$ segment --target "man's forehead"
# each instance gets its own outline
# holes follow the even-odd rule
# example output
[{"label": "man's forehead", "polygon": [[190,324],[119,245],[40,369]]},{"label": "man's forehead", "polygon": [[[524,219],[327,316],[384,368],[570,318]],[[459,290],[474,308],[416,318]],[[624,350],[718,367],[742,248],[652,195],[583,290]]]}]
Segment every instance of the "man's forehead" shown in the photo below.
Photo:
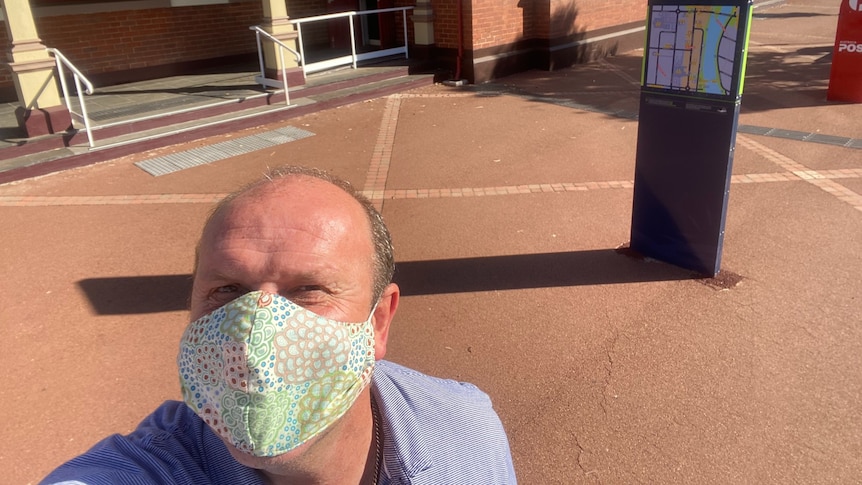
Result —
[{"label": "man's forehead", "polygon": [[299,216],[308,216],[324,211],[336,215],[342,214],[350,216],[357,215],[357,210],[362,211],[361,205],[349,194],[340,188],[326,181],[305,175],[292,175],[282,178],[263,181],[248,188],[217,208],[215,216],[231,213],[247,211],[255,206],[270,206],[273,211],[277,211],[272,215]]},{"label": "man's forehead", "polygon": [[218,208],[208,221],[203,233],[202,245],[233,236],[249,235],[275,240],[294,237],[303,232],[335,243],[354,234],[371,244],[370,224],[364,209],[358,201],[342,189],[325,181],[305,176],[292,176],[288,178],[265,182],[238,195]]}]

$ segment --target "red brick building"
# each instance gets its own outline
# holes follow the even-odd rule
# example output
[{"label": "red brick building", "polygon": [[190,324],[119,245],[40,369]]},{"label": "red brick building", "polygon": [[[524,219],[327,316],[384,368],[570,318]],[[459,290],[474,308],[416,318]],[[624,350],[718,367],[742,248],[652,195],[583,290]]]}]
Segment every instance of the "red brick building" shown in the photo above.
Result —
[{"label": "red brick building", "polygon": [[[257,48],[251,25],[285,26],[291,20],[341,11],[410,7],[405,20],[399,11],[364,17],[355,34],[359,47],[374,48],[403,44],[405,24],[410,56],[429,67],[446,69],[475,84],[531,68],[551,70],[608,54],[642,46],[646,1],[624,0],[28,0],[38,39],[15,39],[9,24],[0,30],[0,48],[6,53],[5,66],[0,69],[0,100],[10,102],[23,97],[15,85],[16,53],[22,51],[21,43],[58,49],[98,86],[164,76],[209,67],[255,61]],[[340,24],[333,20],[303,25],[302,36],[306,54],[335,48],[348,37],[346,21]],[[4,25],[15,17],[10,8],[22,9],[22,0],[2,0]],[[281,39],[296,43],[296,33],[285,36],[283,27]],[[286,7],[287,16],[275,11]]]}]

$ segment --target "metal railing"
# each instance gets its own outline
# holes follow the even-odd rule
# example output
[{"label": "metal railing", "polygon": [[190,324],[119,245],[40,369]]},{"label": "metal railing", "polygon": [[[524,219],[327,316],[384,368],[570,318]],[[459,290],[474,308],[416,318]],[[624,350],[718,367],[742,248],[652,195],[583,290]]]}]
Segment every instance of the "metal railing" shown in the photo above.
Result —
[{"label": "metal railing", "polygon": [[[302,63],[302,58],[301,54],[274,37],[259,26],[252,26],[248,29],[255,31],[258,50],[260,70],[260,75],[255,77],[255,82],[265,87],[282,88],[284,92],[286,105],[290,105],[289,93],[284,56],[284,50],[287,50],[295,56],[297,62]],[[262,36],[273,42],[279,52],[282,78],[281,82],[267,78],[265,74],[265,68],[261,37]]]},{"label": "metal railing", "polygon": [[[53,48],[47,48],[47,51],[54,56],[57,68],[57,72],[60,82],[66,106],[72,118],[73,128],[75,128],[75,121],[83,122],[89,143],[90,148],[95,146],[92,134],[92,130],[85,103],[84,96],[93,94],[94,88],[91,82],[57,49]],[[81,112],[79,113],[73,109],[64,70],[64,66],[72,73],[75,85],[77,98],[79,103]],[[87,88],[82,91],[82,84]]]},{"label": "metal railing", "polygon": [[[405,58],[409,58],[407,47],[408,43],[407,16],[407,11],[412,10],[413,6],[391,8],[357,11],[351,11],[290,20],[296,27],[300,52],[303,75],[345,65],[351,65],[355,70],[358,61],[401,54],[405,54]],[[305,54],[302,36],[302,25],[308,23],[329,20],[348,17],[351,50],[350,54],[308,64],[304,62]],[[378,14],[401,11],[403,24],[404,42],[403,46],[377,50],[371,52],[357,53],[356,48],[354,19],[364,15]]]}]

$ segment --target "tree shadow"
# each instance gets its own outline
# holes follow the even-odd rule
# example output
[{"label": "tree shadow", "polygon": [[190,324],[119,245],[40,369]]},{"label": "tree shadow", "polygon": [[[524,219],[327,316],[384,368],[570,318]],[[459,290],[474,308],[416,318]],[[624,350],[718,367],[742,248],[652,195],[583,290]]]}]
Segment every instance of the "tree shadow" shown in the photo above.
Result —
[{"label": "tree shadow", "polygon": [[[577,25],[579,10],[575,1],[557,2],[546,0],[520,0],[517,5],[521,10],[522,24],[520,35],[508,44],[489,48],[479,49],[473,53],[474,59],[487,59],[480,64],[468,63],[461,67],[469,71],[476,70],[477,77],[485,81],[499,79],[525,70],[536,69],[547,71],[555,71],[578,64],[615,54],[621,50],[619,40],[605,40],[594,42],[588,42],[588,34],[595,34],[599,37],[606,32],[588,32],[585,27]],[[492,66],[486,68],[482,66],[490,58],[494,58]]]},{"label": "tree shadow", "polygon": [[837,104],[826,100],[831,64],[832,44],[814,47],[806,46],[791,52],[760,51],[749,53],[748,57],[741,108],[742,113],[759,112],[779,109],[824,106]]},{"label": "tree shadow", "polygon": [[[576,64],[553,73],[536,69],[511,75],[494,83],[498,89],[522,96],[533,101],[565,105],[624,118],[636,117],[640,90],[638,82],[641,78],[642,52],[635,51],[611,57],[602,62],[591,62]],[[842,103],[826,100],[829,81],[833,45],[803,46],[791,51],[779,52],[762,50],[748,53],[741,114],[791,108],[829,106]]]},{"label": "tree shadow", "polygon": [[[518,5],[522,10],[524,29],[517,48],[532,50],[533,63],[525,70],[515,71],[505,62],[499,62],[494,69],[495,83],[516,94],[524,95],[534,101],[573,105],[616,116],[625,98],[630,99],[636,116],[643,53],[637,49],[644,46],[623,46],[613,43],[585,43],[588,34],[576,26],[579,12],[574,2],[564,6],[545,1],[520,0]],[[829,80],[833,43],[825,43],[821,46],[801,46],[795,49],[787,49],[780,45],[780,51],[760,49],[755,44],[749,48],[741,109],[742,113],[760,112],[778,109],[825,106],[837,104],[826,99]],[[756,18],[778,22],[802,18],[818,19],[835,15],[826,13],[776,12],[757,10],[753,14]],[[590,62],[604,57],[611,64]],[[632,118],[632,112],[624,112],[621,117]],[[554,55],[566,51],[566,56]]]}]

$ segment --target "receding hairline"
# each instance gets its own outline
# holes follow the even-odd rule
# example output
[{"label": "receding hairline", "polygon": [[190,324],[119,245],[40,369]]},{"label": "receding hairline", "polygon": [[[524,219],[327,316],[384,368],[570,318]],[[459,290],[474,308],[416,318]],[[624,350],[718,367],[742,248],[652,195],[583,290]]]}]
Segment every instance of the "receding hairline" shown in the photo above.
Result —
[{"label": "receding hairline", "polygon": [[[304,188],[310,185],[332,189],[332,193],[337,194],[346,201],[350,201],[359,214],[364,214],[364,209],[361,202],[349,191],[335,183],[310,175],[292,173],[276,178],[270,178],[259,180],[247,185],[218,202],[211,211],[208,221],[225,210],[247,201],[254,203],[255,200],[266,199],[281,192],[288,194],[294,189],[287,187],[294,184]],[[371,226],[366,217],[361,217],[366,220],[366,225]]]},{"label": "receding hairline", "polygon": [[265,199],[281,191],[289,191],[284,187],[293,183],[297,183],[301,186],[308,184],[318,184],[322,186],[328,186],[334,189],[334,193],[340,193],[344,199],[351,202],[358,218],[362,220],[368,233],[372,252],[374,251],[373,237],[371,223],[362,204],[353,194],[339,184],[316,176],[303,173],[290,173],[276,177],[268,177],[247,184],[220,200],[211,210],[205,221],[196,247],[195,262],[195,269],[197,267],[200,255],[201,243],[208,232],[225,213],[234,209],[239,205]]},{"label": "receding hairline", "polygon": [[326,171],[314,168],[287,165],[272,170],[264,177],[246,184],[219,201],[211,210],[205,222],[195,249],[193,278],[197,274],[201,253],[201,245],[208,231],[216,219],[239,200],[249,197],[265,197],[269,191],[277,191],[281,187],[292,182],[313,183],[317,180],[322,183],[334,186],[355,202],[364,216],[372,251],[372,290],[374,302],[382,295],[385,288],[392,281],[395,265],[391,236],[380,213],[366,196],[357,190],[347,181]]}]

